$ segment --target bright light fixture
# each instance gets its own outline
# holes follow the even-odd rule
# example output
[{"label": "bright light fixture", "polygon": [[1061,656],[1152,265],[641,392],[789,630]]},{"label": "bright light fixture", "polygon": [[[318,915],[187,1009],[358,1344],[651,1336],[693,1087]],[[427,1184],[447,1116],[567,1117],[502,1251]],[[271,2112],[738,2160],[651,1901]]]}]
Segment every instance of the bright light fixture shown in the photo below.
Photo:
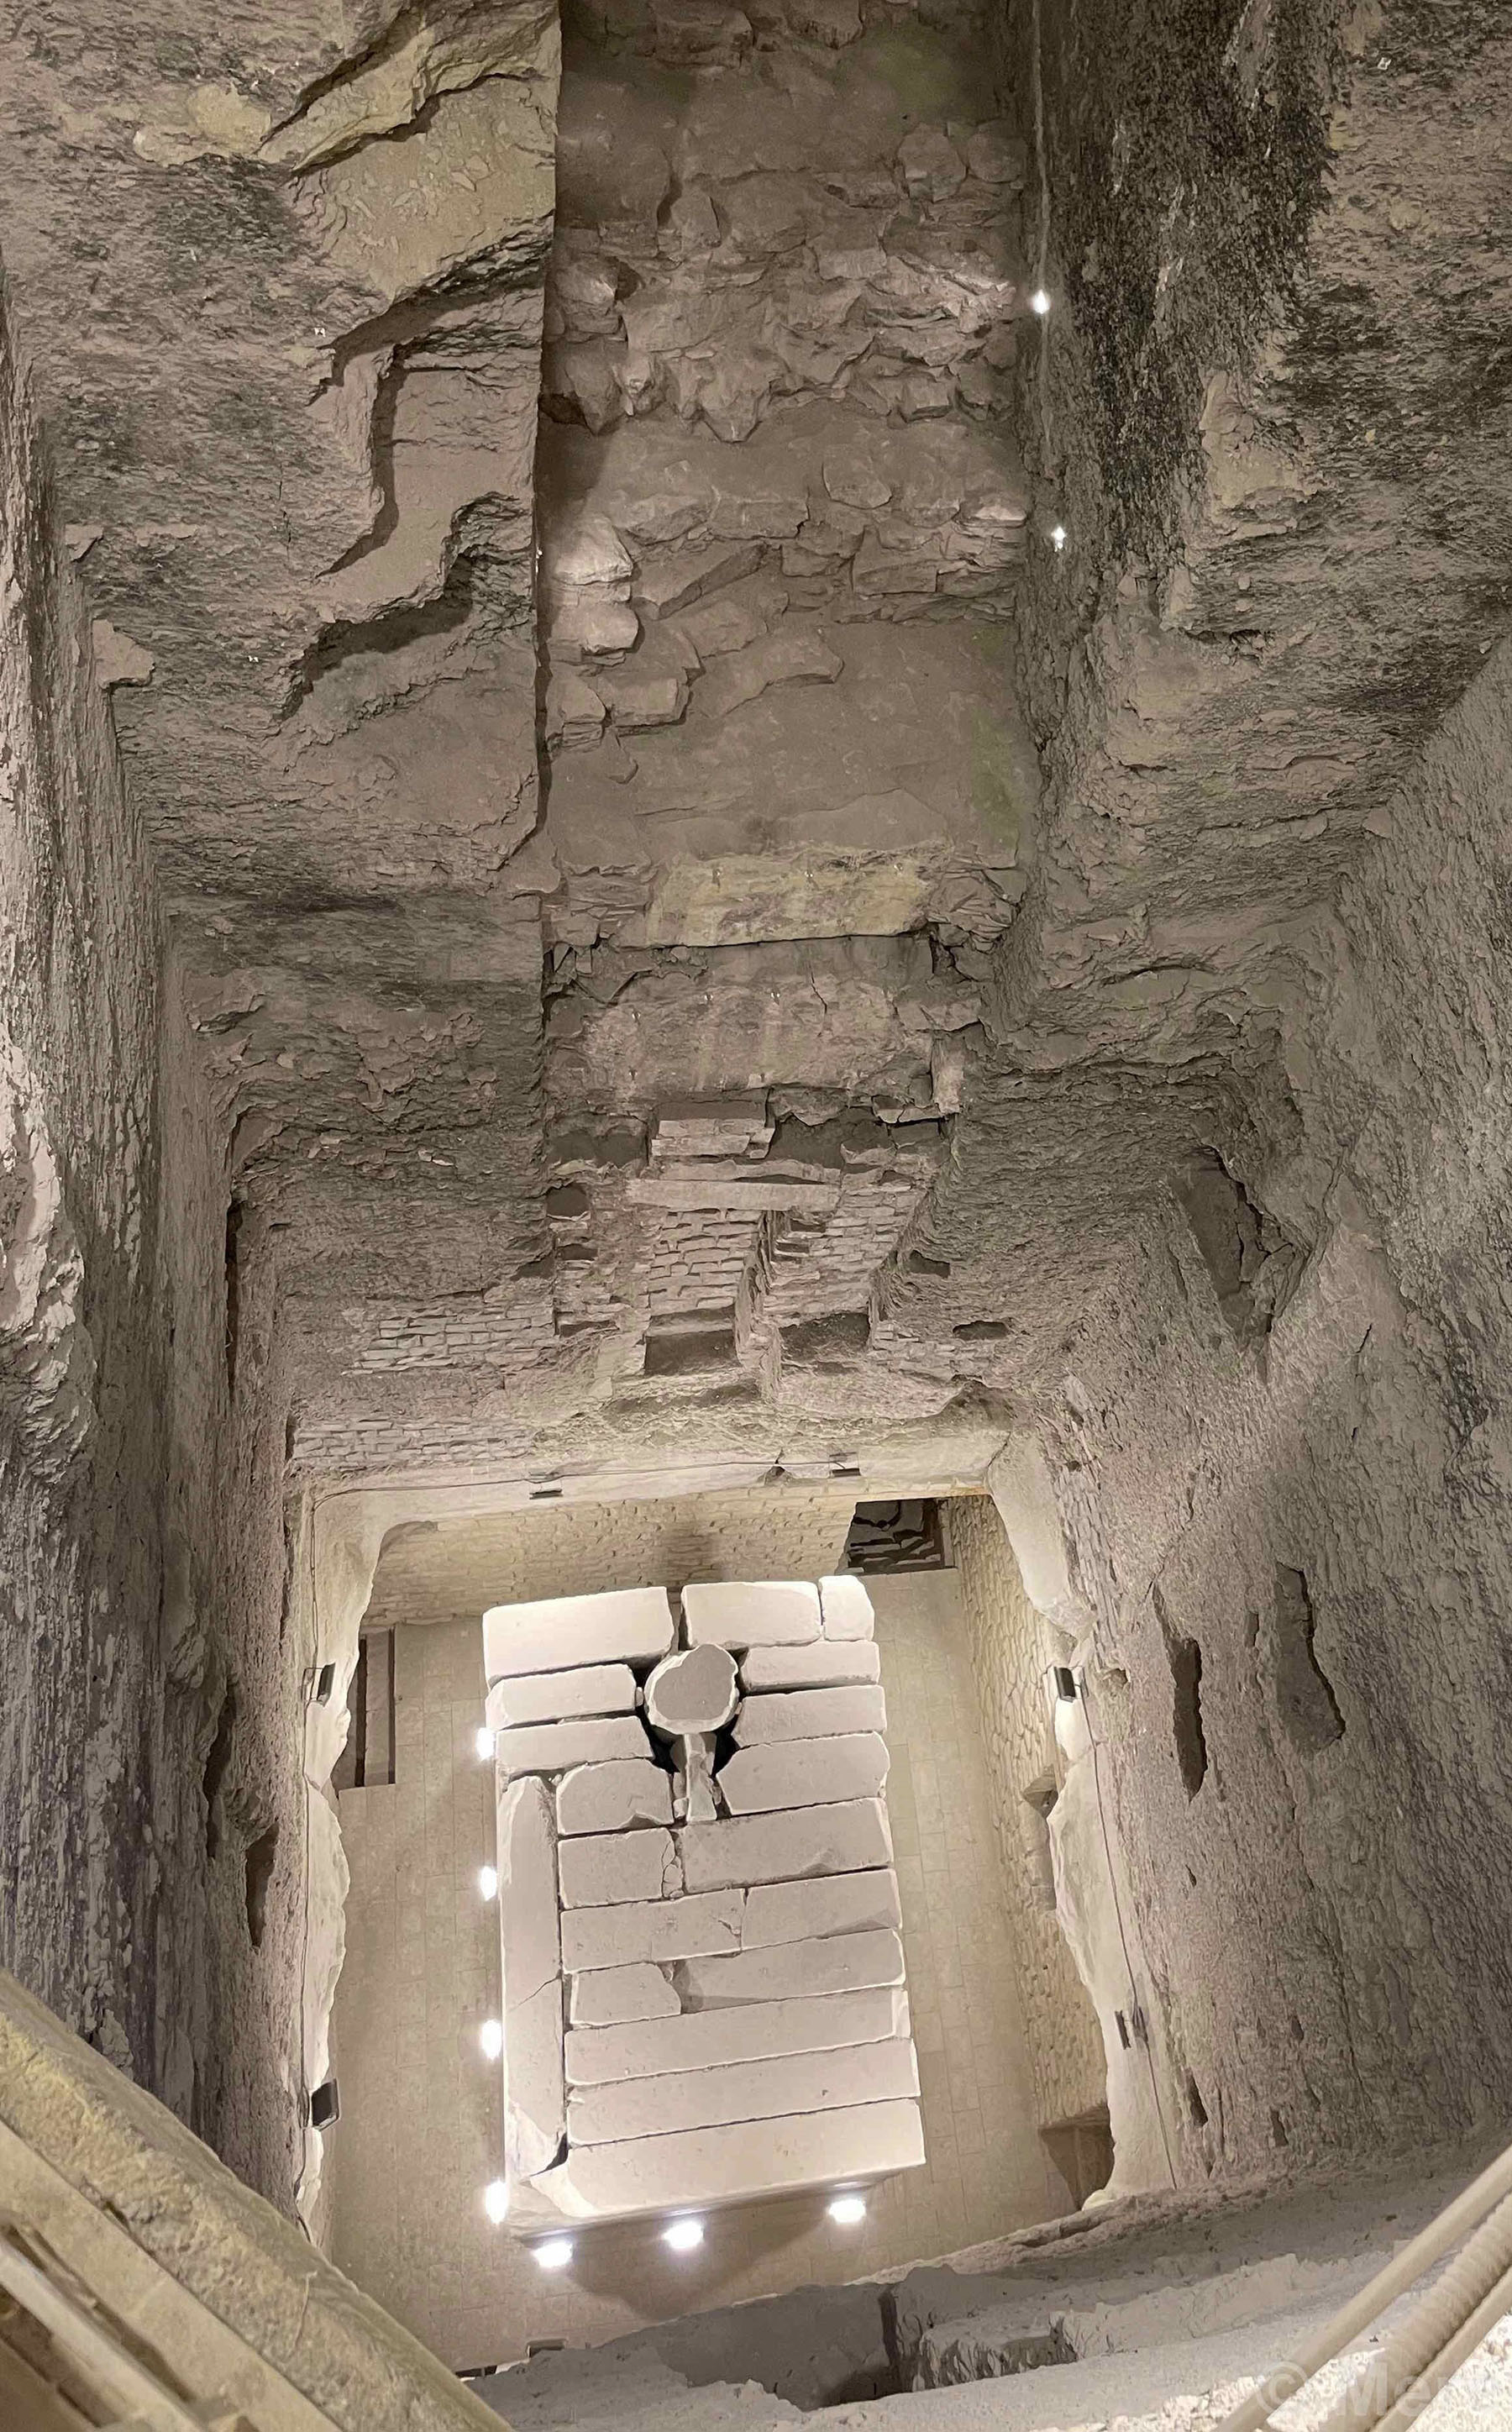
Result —
[{"label": "bright light fixture", "polygon": [[500,2179],[488,2184],[483,2192],[484,2208],[490,2221],[496,2225],[502,2222],[507,2216],[509,2208],[509,2192],[506,2183]]},{"label": "bright light fixture", "polygon": [[828,2208],[830,2218],[838,2224],[852,2227],[866,2218],[865,2197],[856,2192],[845,2192],[834,2196]]},{"label": "bright light fixture", "polygon": [[560,2271],[569,2265],[575,2254],[575,2242],[570,2237],[559,2236],[546,2238],[533,2248],[534,2258],[541,2269],[550,2272]]},{"label": "bright light fixture", "polygon": [[671,2221],[663,2232],[664,2242],[675,2253],[689,2253],[699,2247],[704,2240],[704,2225],[697,2217],[685,2216]]},{"label": "bright light fixture", "polygon": [[490,2018],[481,2023],[479,2030],[479,2042],[484,2057],[491,2061],[499,2059],[503,2046],[503,2032],[501,2020]]},{"label": "bright light fixture", "polygon": [[1031,309],[1035,314],[1041,317],[1048,315],[1051,309],[1051,298],[1049,292],[1041,285],[1032,295],[1029,300]]},{"label": "bright light fixture", "polygon": [[498,1888],[498,1879],[496,1869],[492,1866],[484,1866],[479,1870],[479,1888],[480,1897],[485,1900],[492,1900],[496,1897]]},{"label": "bright light fixture", "polygon": [[478,1729],[476,1736],[476,1747],[478,1757],[484,1762],[493,1756],[495,1744],[495,1735],[493,1730],[485,1724]]},{"label": "bright light fixture", "polygon": [[1067,534],[1065,526],[1058,524],[1050,530],[1050,538],[1053,549],[1058,553],[1064,550],[1067,538]]}]

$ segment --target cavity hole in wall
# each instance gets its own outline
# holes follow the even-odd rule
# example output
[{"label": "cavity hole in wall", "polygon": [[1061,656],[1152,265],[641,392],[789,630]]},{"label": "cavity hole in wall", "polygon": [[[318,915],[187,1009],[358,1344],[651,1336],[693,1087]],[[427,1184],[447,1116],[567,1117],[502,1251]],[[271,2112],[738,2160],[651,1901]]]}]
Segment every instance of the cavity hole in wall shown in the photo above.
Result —
[{"label": "cavity hole in wall", "polygon": [[233,1196],[227,1207],[225,1234],[226,1343],[226,1368],[228,1393],[235,1391],[241,1321],[242,1278],[241,1274],[241,1236],[245,1213],[244,1201]]},{"label": "cavity hole in wall", "polygon": [[268,1894],[277,1860],[278,1836],[277,1826],[274,1824],[248,1846],[245,1855],[245,1900],[249,1936],[254,1949],[260,1948],[265,1931]]},{"label": "cavity hole in wall", "polygon": [[1283,2117],[1279,2110],[1272,2108],[1269,2116],[1272,2145],[1279,2149],[1289,2145],[1289,2137]]},{"label": "cavity hole in wall", "polygon": [[1316,1654],[1316,1620],[1306,1575],[1300,1569],[1278,1563],[1275,1567],[1276,1691],[1281,1722],[1294,1747],[1304,1755],[1314,1755],[1343,1737],[1346,1726],[1331,1683]]},{"label": "cavity hole in wall", "polygon": [[1122,2010],[1117,2010],[1115,2014],[1117,2026],[1121,2047],[1125,2050],[1131,2049],[1131,2038],[1126,2016]]},{"label": "cavity hole in wall", "polygon": [[952,1560],[945,1506],[933,1497],[857,1503],[841,1567],[853,1572],[876,1574],[949,1567]]},{"label": "cavity hole in wall", "polygon": [[1185,2098],[1190,2120],[1195,2127],[1201,2129],[1207,2127],[1209,2116],[1193,2073],[1189,2070],[1185,2073],[1184,2084]]},{"label": "cavity hole in wall", "polygon": [[202,1790],[206,1802],[206,1849],[208,1858],[217,1854],[220,1839],[220,1827],[216,1803],[231,1759],[236,1700],[234,1685],[227,1685],[220,1708],[215,1730],[206,1760],[202,1780]]},{"label": "cavity hole in wall", "polygon": [[395,1780],[395,1630],[392,1625],[361,1631],[358,1657],[347,1696],[348,1729],[346,1741],[331,1777],[338,1795],[344,1791],[392,1785]]},{"label": "cavity hole in wall", "polygon": [[1168,1637],[1166,1643],[1173,1684],[1173,1731],[1180,1773],[1188,1799],[1196,1797],[1205,1778],[1208,1761],[1201,1710],[1201,1653],[1199,1643],[1191,1637]]}]

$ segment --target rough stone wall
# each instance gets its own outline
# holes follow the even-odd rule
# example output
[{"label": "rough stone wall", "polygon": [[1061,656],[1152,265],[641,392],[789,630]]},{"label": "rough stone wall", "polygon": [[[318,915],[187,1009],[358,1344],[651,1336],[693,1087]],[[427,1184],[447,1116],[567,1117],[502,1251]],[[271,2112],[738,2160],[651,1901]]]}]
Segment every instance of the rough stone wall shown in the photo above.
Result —
[{"label": "rough stone wall", "polygon": [[291,2053],[302,1925],[303,1831],[292,1764],[302,1660],[280,1628],[282,1421],[273,1375],[270,1255],[259,1219],[233,1209],[226,1126],[207,1102],[164,955],[142,833],[122,789],[108,699],[109,635],[90,636],[56,538],[51,492],[0,296],[0,1960],[109,2058],[157,2092],[272,2197],[291,2202],[298,2086]]},{"label": "rough stone wall", "polygon": [[855,1495],[790,1487],[596,1506],[576,1502],[558,1510],[509,1513],[437,1527],[425,1523],[396,1530],[383,1548],[365,1624],[479,1620],[486,1605],[687,1579],[819,1578],[839,1567]]},{"label": "rough stone wall", "polygon": [[1052,1910],[1041,1896],[1025,1823],[1034,1819],[1024,1792],[1055,1769],[1055,1752],[1044,1685],[1046,1665],[1054,1661],[1038,1614],[1026,1597],[1007,1538],[990,1497],[952,1499],[950,1524],[981,1717],[1012,1940],[1012,1961],[1019,1990],[1033,2081],[1037,2122],[1042,2127],[1076,2118],[1102,2103],[1106,2085],[1103,2052],[1098,2022]]}]

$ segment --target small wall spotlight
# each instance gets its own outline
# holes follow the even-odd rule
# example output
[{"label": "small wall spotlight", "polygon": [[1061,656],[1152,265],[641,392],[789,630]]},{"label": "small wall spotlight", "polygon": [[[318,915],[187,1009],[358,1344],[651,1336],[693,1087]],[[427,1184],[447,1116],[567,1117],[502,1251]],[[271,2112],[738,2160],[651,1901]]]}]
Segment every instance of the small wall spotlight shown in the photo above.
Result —
[{"label": "small wall spotlight", "polygon": [[495,1734],[492,1729],[485,1724],[479,1727],[476,1735],[476,1750],[479,1760],[486,1761],[494,1755]]},{"label": "small wall spotlight", "polygon": [[509,2208],[509,2190],[504,2180],[496,2180],[490,2183],[483,2190],[483,2204],[487,2217],[492,2223],[498,2225],[506,2219]]},{"label": "small wall spotlight", "polygon": [[539,2267],[545,2271],[555,2272],[564,2269],[571,2263],[575,2253],[575,2242],[570,2237],[559,2236],[545,2239],[531,2250]]},{"label": "small wall spotlight", "polygon": [[1068,1666],[1057,1665],[1053,1667],[1056,1697],[1059,1701],[1074,1702],[1079,1695],[1074,1672]]},{"label": "small wall spotlight", "polygon": [[1049,292],[1041,285],[1035,289],[1029,298],[1030,308],[1034,314],[1042,318],[1048,315],[1051,309],[1051,298]]},{"label": "small wall spotlight", "polygon": [[671,2221],[662,2233],[664,2241],[673,2252],[681,2254],[695,2251],[704,2242],[704,2223],[696,2217],[684,2216]]},{"label": "small wall spotlight", "polygon": [[490,2061],[496,2061],[501,2056],[503,2046],[503,2033],[502,2022],[496,2018],[490,2018],[482,2022],[479,2032],[479,2040],[483,2056]]},{"label": "small wall spotlight", "polygon": [[1049,536],[1053,549],[1058,554],[1064,550],[1068,536],[1066,528],[1058,523],[1051,530]]},{"label": "small wall spotlight", "polygon": [[310,2100],[310,2123],[315,2129],[326,2132],[339,2120],[341,2114],[339,2088],[335,2078],[329,2078],[312,2090]]},{"label": "small wall spotlight", "polygon": [[857,2191],[838,2193],[832,2201],[828,2208],[830,2219],[841,2226],[855,2226],[865,2219],[867,2207],[865,2197]]},{"label": "small wall spotlight", "polygon": [[486,1901],[496,1899],[498,1891],[498,1876],[495,1866],[485,1865],[479,1870],[478,1879],[479,1895]]}]

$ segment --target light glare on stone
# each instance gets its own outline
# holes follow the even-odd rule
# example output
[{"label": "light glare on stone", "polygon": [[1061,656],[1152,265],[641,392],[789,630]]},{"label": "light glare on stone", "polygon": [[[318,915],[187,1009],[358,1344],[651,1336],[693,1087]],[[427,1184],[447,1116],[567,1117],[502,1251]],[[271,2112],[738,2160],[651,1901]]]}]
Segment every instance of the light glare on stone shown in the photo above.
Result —
[{"label": "light glare on stone", "polygon": [[1053,548],[1058,553],[1065,549],[1067,534],[1065,527],[1058,524],[1050,531],[1050,537]]},{"label": "light glare on stone", "polygon": [[702,2245],[704,2236],[703,2222],[695,2217],[682,2217],[670,2221],[663,2233],[664,2241],[675,2253],[690,2253]]},{"label": "light glare on stone", "polygon": [[865,2199],[858,2193],[849,2192],[837,2195],[828,2206],[830,2218],[839,2225],[853,2226],[864,2221],[866,2215]]},{"label": "light glare on stone", "polygon": [[484,2057],[492,2062],[501,2056],[503,2043],[503,2032],[501,2020],[491,2018],[484,2021],[479,2030],[479,2042]]},{"label": "light glare on stone", "polygon": [[496,1868],[491,1866],[484,1866],[479,1870],[479,1888],[480,1897],[486,1901],[496,1899],[498,1889],[498,1878]]},{"label": "light glare on stone", "polygon": [[1041,317],[1048,315],[1051,308],[1051,298],[1047,290],[1041,286],[1034,291],[1029,299],[1032,312]]},{"label": "light glare on stone", "polygon": [[575,2242],[568,2237],[562,2236],[545,2239],[533,2249],[534,2257],[541,2269],[550,2272],[563,2270],[571,2261],[575,2252]]},{"label": "light glare on stone", "polygon": [[506,2219],[509,2208],[509,2193],[506,2182],[496,2179],[485,2187],[483,2195],[484,2209],[490,2221],[496,2225]]}]

